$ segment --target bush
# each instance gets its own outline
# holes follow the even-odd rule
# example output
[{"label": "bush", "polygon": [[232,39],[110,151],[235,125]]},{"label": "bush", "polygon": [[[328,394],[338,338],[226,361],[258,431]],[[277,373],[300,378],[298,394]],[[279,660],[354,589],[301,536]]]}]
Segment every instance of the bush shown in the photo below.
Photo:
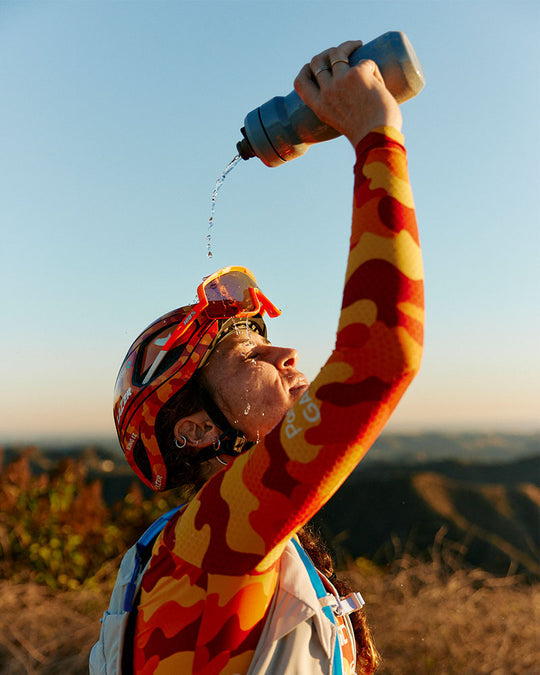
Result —
[{"label": "bush", "polygon": [[86,482],[87,472],[83,460],[63,459],[48,473],[33,475],[30,468],[29,452],[25,452],[7,466],[0,476],[0,501],[2,508],[0,515],[0,577],[17,582],[31,580],[47,585],[51,588],[74,589],[84,584],[92,584],[93,578],[107,562],[122,555],[146,527],[162,513],[176,503],[177,495],[159,495],[145,500],[138,484],[134,483],[124,498],[111,507],[104,504],[101,481]]}]

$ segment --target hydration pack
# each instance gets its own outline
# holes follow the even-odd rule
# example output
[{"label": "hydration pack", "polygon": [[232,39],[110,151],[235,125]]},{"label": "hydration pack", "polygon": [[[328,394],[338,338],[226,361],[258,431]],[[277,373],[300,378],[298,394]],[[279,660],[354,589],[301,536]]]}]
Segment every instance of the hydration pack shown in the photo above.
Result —
[{"label": "hydration pack", "polygon": [[[90,654],[89,669],[91,675],[121,675],[124,670],[130,670],[123,667],[124,650],[125,638],[129,628],[134,629],[134,615],[132,611],[136,605],[135,600],[139,592],[143,576],[148,566],[153,545],[159,534],[172,517],[176,514],[183,505],[181,505],[164,514],[150,526],[133,546],[127,551],[122,560],[108,608],[101,619],[101,627],[99,640],[93,647]],[[126,651],[125,657],[131,662],[132,656],[132,647]]]},{"label": "hydration pack", "polygon": [[[133,641],[136,613],[142,579],[149,563],[153,546],[159,534],[170,520],[184,505],[180,505],[163,515],[151,525],[123,557],[108,608],[101,619],[101,627],[99,640],[93,647],[90,654],[89,669],[90,675],[119,675],[132,673]],[[293,538],[292,543],[307,573],[324,613],[331,623],[335,624],[334,615],[346,615],[361,608],[364,602],[360,593],[352,593],[343,599],[327,592],[312,561],[297,541]],[[341,654],[338,640],[336,638],[331,672],[335,675],[343,673]]]}]

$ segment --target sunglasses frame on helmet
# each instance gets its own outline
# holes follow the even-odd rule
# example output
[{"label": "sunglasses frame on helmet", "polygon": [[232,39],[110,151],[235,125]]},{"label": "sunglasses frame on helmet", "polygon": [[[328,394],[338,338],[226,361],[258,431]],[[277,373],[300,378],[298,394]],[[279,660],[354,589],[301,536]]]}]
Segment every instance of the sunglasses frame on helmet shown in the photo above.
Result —
[{"label": "sunglasses frame on helmet", "polygon": [[[281,314],[280,310],[262,293],[253,274],[248,268],[240,266],[229,266],[219,270],[205,278],[197,289],[199,301],[182,321],[173,330],[144,377],[142,384],[150,382],[157,368],[166,354],[188,330],[193,323],[204,313],[211,319],[248,318],[259,314],[263,317],[265,310],[270,317],[276,317]],[[211,287],[218,292],[215,298],[207,296],[207,290]],[[222,304],[223,310],[212,309],[209,313],[208,308],[214,305]],[[242,291],[242,297],[230,297],[238,294]],[[227,302],[229,303],[227,310],[224,309]],[[245,283],[238,285],[239,280]],[[236,282],[233,287],[233,278]]]}]

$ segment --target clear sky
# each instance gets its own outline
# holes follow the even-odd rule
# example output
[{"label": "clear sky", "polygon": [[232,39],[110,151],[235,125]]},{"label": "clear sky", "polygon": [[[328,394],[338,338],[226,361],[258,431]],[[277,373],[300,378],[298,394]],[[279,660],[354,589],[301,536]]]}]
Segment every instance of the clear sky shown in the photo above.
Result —
[{"label": "clear sky", "polygon": [[243,264],[254,271],[262,288],[284,313],[269,324],[272,342],[298,347],[303,370],[312,378],[331,350],[337,323],[350,226],[353,150],[343,138],[312,147],[303,157],[273,170],[254,159],[237,166],[223,186],[217,203],[212,262],[206,259],[206,238],[211,194],[220,172],[234,156],[245,114],[274,96],[287,94],[300,67],[317,52],[351,38],[367,41],[391,29],[407,33],[423,66],[427,82],[424,92],[403,106],[410,172],[423,244],[426,281],[426,341],[423,368],[391,420],[389,430],[459,429],[530,430],[540,427],[539,292],[540,171],[538,45],[540,5],[536,0],[488,1],[231,1],[207,2],[7,1],[0,0],[0,197],[1,353],[0,440],[114,434],[110,401],[116,373],[132,339],[159,314],[191,301],[200,278],[227,264]]}]

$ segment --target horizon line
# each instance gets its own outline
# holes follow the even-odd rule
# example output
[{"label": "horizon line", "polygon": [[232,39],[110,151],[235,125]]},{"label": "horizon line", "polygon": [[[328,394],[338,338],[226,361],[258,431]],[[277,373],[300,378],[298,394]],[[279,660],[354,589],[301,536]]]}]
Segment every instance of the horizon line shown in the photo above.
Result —
[{"label": "horizon line", "polygon": [[[493,435],[516,436],[535,436],[540,435],[540,427],[537,423],[533,426],[521,425],[517,428],[505,426],[470,425],[445,427],[441,426],[406,428],[384,429],[379,436],[413,436],[442,435],[446,436],[467,435]],[[99,444],[115,444],[119,446],[118,440],[115,434],[86,433],[82,432],[78,433],[66,432],[62,433],[29,434],[24,436],[17,434],[0,434],[0,446],[13,445],[44,445],[57,444],[62,445]]]}]

